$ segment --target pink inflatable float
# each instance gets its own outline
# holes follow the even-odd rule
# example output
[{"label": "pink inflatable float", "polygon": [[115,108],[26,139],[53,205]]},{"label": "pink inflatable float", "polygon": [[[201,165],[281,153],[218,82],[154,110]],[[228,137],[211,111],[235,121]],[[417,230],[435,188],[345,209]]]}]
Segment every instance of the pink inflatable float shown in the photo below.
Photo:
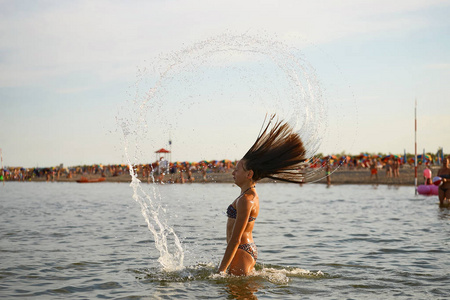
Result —
[{"label": "pink inflatable float", "polygon": [[418,193],[422,195],[438,195],[438,186],[432,185],[419,185],[417,191],[418,189]]},{"label": "pink inflatable float", "polygon": [[438,191],[439,187],[435,185],[419,185],[417,189],[418,193],[422,195],[438,195]]},{"label": "pink inflatable float", "polygon": [[[433,185],[419,185],[417,189],[418,193],[422,195],[438,195],[439,192],[438,191],[439,187],[442,183],[442,178],[438,176],[437,176],[432,179]],[[431,178],[431,174],[430,172],[430,176]]]}]

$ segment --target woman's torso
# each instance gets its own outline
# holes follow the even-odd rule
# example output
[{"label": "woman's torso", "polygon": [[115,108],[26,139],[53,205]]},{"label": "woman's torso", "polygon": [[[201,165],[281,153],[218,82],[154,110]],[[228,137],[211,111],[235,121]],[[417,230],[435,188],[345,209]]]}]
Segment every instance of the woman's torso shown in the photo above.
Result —
[{"label": "woman's torso", "polygon": [[[438,170],[437,176],[448,175],[450,175],[450,168],[446,168],[444,167]],[[441,186],[443,188],[450,188],[450,179],[446,179],[446,183],[445,181]]]},{"label": "woman's torso", "polygon": [[[252,221],[248,221],[246,225],[245,229],[241,237],[239,244],[244,244],[253,242],[252,232],[254,227],[255,222],[259,212],[259,198],[256,192],[249,193],[253,196],[253,203],[250,214],[250,218],[256,218]],[[227,232],[226,230],[227,238],[227,243],[230,241],[236,219],[228,217],[227,220]],[[232,207],[236,209],[237,205],[237,201],[249,201],[241,198],[243,197],[241,196],[231,203]]]}]

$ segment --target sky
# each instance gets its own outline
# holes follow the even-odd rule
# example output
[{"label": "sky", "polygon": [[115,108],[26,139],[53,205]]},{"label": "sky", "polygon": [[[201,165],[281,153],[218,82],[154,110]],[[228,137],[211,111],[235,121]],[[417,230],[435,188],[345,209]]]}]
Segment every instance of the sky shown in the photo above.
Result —
[{"label": "sky", "polygon": [[[296,88],[287,78],[284,70],[277,69],[263,53],[257,55],[220,51],[221,43],[234,42],[233,36],[263,39],[262,48],[267,49],[274,43],[282,44],[281,51],[289,51],[306,61],[313,79],[327,110],[323,115],[313,116],[316,124],[322,123],[319,152],[358,154],[362,152],[402,154],[414,152],[414,114],[417,100],[417,151],[436,152],[441,146],[447,154],[450,147],[450,135],[446,126],[449,120],[450,72],[450,1],[383,1],[302,1],[208,1],[204,0],[132,1],[4,1],[0,0],[0,144],[4,166],[44,167],[62,164],[69,166],[100,163],[105,164],[125,163],[130,155],[135,162],[150,162],[156,159],[154,152],[163,146],[172,148],[172,160],[239,159],[259,132],[264,116],[276,105],[290,105],[282,101]],[[221,63],[208,61],[204,65],[205,53],[197,47],[209,42]],[[177,72],[162,74],[159,65],[169,65],[175,61],[183,61]],[[295,104],[313,113],[319,101],[309,105],[302,100]],[[148,96],[160,84],[155,97]]]}]

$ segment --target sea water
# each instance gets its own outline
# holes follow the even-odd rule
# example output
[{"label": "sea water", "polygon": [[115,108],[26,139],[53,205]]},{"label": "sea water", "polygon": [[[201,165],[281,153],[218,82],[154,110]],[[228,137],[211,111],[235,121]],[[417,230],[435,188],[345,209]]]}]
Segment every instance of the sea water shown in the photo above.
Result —
[{"label": "sea water", "polygon": [[[0,294],[1,298],[74,299],[108,298],[121,299],[193,299],[202,298],[213,299],[236,298],[263,299],[370,299],[378,298],[415,299],[444,299],[450,297],[450,210],[439,208],[437,197],[414,196],[414,187],[355,185],[327,186],[315,184],[301,186],[293,184],[257,184],[260,200],[260,213],[255,223],[254,236],[259,252],[255,275],[242,278],[216,275],[216,270],[225,250],[226,207],[239,193],[239,188],[230,184],[209,184],[159,185],[155,187],[162,198],[161,209],[166,209],[165,220],[179,238],[183,248],[184,258],[182,269],[166,271],[160,262],[161,253],[155,245],[155,239],[141,213],[141,206],[134,199],[128,183],[79,184],[73,183],[25,183],[7,182],[0,190]],[[147,189],[150,185],[140,183]]]}]

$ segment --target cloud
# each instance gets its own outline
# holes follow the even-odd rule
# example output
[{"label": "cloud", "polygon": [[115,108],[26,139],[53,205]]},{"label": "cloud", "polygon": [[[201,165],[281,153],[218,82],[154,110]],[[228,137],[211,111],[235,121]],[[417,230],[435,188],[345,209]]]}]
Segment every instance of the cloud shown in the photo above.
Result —
[{"label": "cloud", "polygon": [[426,21],[407,13],[439,5],[445,1],[338,1],[219,1],[195,0],[191,1],[69,1],[41,2],[26,9],[22,5],[4,1],[0,4],[9,14],[4,13],[0,21],[0,81],[2,86],[16,86],[42,83],[42,80],[84,71],[94,72],[101,79],[110,80],[133,74],[137,65],[144,60],[153,58],[162,52],[176,50],[183,44],[195,42],[228,31],[240,34],[247,32],[254,35],[265,31],[271,36],[279,36],[296,42],[305,40],[309,43],[319,44],[356,35],[368,35],[391,30],[402,30],[426,26]]}]

